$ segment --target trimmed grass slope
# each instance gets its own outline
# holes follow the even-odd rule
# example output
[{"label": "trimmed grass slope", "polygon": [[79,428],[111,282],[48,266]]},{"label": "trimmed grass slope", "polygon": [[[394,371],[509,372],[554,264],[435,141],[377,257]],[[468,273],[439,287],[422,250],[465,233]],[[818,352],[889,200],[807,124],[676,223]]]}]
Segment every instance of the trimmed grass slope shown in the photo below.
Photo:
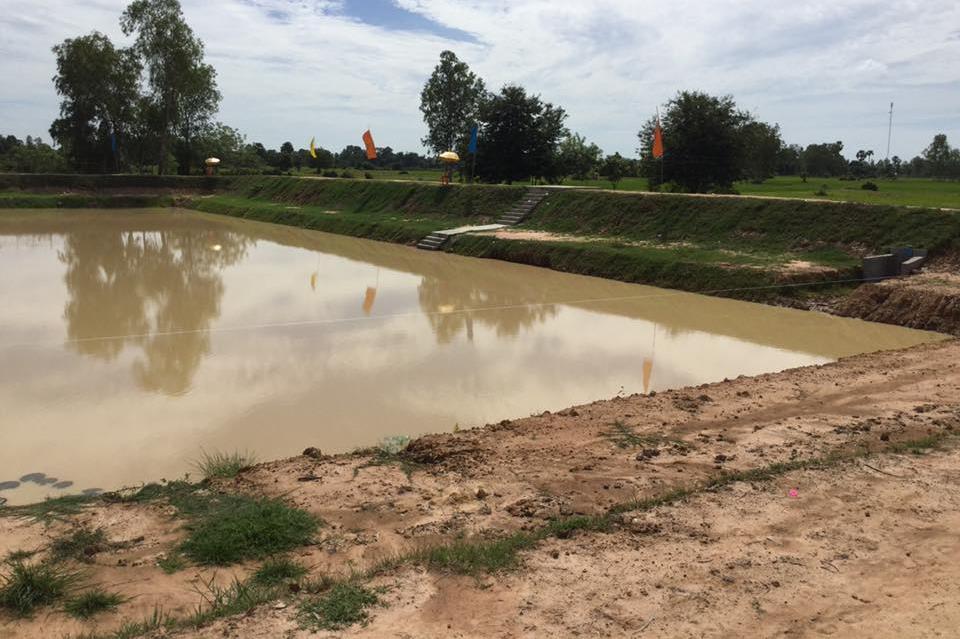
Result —
[{"label": "trimmed grass slope", "polygon": [[906,245],[942,251],[960,246],[960,214],[935,210],[846,203],[809,202],[800,200],[766,200],[751,198],[638,194],[580,191],[560,191],[552,194],[531,216],[525,226],[568,234],[617,237],[632,240],[664,242],[692,242],[700,245],[759,251],[810,250],[828,248],[858,253],[880,251],[894,245]]}]

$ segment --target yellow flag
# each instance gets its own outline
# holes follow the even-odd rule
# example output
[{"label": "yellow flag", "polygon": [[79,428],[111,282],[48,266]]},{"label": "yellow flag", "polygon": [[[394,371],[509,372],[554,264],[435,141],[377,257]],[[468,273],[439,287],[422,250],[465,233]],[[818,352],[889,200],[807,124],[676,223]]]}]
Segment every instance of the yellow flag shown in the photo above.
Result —
[{"label": "yellow flag", "polygon": [[312,158],[316,159],[317,157],[315,142],[315,137],[311,139],[310,146],[310,153],[312,157]]}]

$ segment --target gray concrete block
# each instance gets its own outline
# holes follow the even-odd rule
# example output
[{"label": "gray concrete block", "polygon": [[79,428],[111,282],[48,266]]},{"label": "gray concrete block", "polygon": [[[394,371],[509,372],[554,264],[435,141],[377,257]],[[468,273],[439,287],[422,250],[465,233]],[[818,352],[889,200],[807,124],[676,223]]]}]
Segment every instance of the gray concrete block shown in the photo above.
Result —
[{"label": "gray concrete block", "polygon": [[894,254],[883,254],[863,257],[863,280],[877,280],[894,276],[899,274],[899,263]]},{"label": "gray concrete block", "polygon": [[900,266],[900,275],[909,275],[918,270],[922,267],[926,260],[926,257],[922,256],[914,256],[903,262]]}]

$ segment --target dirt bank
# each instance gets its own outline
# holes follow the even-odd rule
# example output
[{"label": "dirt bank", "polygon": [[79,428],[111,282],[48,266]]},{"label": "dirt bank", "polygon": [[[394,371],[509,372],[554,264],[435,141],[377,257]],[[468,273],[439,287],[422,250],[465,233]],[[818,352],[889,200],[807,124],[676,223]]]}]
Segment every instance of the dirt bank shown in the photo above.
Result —
[{"label": "dirt bank", "polygon": [[841,315],[914,328],[929,330],[960,336],[960,277],[955,269],[951,272],[938,270],[926,272],[910,277],[861,286],[848,296],[837,301],[833,311]]},{"label": "dirt bank", "polygon": [[[341,578],[366,571],[365,585],[382,589],[367,626],[353,626],[349,633],[371,636],[638,636],[725,636],[747,628],[760,634],[834,632],[840,635],[904,636],[950,630],[960,614],[956,596],[956,554],[957,453],[902,457],[904,441],[917,450],[949,441],[960,428],[960,342],[950,341],[903,351],[851,358],[838,363],[645,396],[624,397],[458,433],[420,438],[399,455],[383,451],[326,458],[318,453],[262,464],[203,490],[279,498],[323,518],[313,543],[291,553],[313,576]],[[0,553],[38,550],[33,562],[49,554],[51,541],[80,525],[105,531],[107,541],[78,564],[86,579],[130,597],[115,610],[81,623],[49,605],[24,621],[0,612],[0,637],[49,636],[116,630],[123,620],[147,619],[158,608],[180,620],[209,603],[211,586],[250,575],[261,563],[253,560],[222,569],[189,565],[168,575],[159,567],[188,532],[167,500],[95,500],[49,521],[0,516]],[[410,552],[462,540],[500,539],[514,533],[530,535],[557,520],[576,523],[568,532],[540,536],[520,547],[518,567],[457,577],[457,565]],[[285,592],[248,615],[163,632],[186,636],[299,636],[297,611],[312,595]],[[586,519],[577,516],[603,516],[601,528],[576,530]],[[719,477],[751,479],[718,483],[704,492],[704,484]]]}]

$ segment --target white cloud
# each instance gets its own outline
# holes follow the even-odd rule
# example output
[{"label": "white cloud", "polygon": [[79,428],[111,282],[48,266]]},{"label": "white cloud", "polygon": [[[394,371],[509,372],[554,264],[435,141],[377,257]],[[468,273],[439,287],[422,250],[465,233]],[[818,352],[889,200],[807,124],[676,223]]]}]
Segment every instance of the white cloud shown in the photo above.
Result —
[{"label": "white cloud", "polygon": [[[365,24],[344,16],[340,0],[182,0],[188,20],[207,45],[208,58],[217,68],[224,98],[221,119],[273,147],[288,139],[301,146],[313,135],[331,149],[358,142],[360,132],[371,126],[379,144],[401,149],[417,149],[424,130],[418,108],[420,90],[443,48],[453,49],[495,88],[515,81],[568,110],[570,127],[597,141],[607,151],[634,152],[636,130],[656,106],[684,87],[734,95],[740,104],[765,120],[780,122],[787,141],[802,143],[841,139],[849,150],[885,147],[887,107],[891,99],[897,103],[893,152],[911,158],[940,130],[960,139],[960,69],[958,65],[960,5],[950,0],[915,0],[889,4],[866,0],[813,0],[803,3],[761,0],[680,0],[671,3],[631,0],[395,0],[399,5],[444,26],[470,34],[472,41],[460,42],[422,32],[402,32]],[[20,135],[45,133],[58,108],[49,78],[55,73],[50,46],[66,37],[98,29],[123,42],[117,22],[126,0],[6,0],[0,23],[0,130]]]}]

